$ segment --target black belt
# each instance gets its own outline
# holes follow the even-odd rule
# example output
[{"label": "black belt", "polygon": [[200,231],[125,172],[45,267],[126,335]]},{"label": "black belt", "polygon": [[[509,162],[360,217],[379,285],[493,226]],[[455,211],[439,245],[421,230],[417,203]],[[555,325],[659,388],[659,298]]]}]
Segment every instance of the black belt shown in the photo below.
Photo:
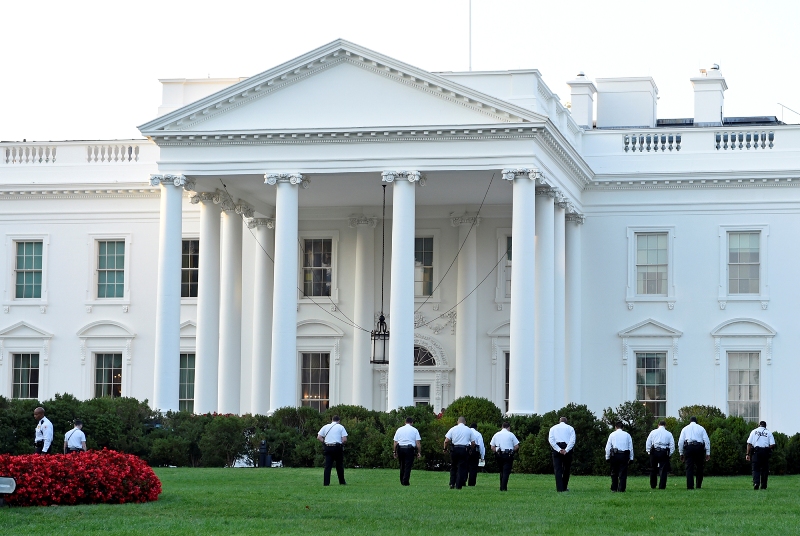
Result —
[{"label": "black belt", "polygon": [[326,446],[338,446],[342,445],[342,443],[325,443]]},{"label": "black belt", "polygon": [[686,439],[685,444],[690,445],[701,445],[705,443],[701,441],[691,441],[687,440]]},{"label": "black belt", "polygon": [[398,448],[403,449],[416,449],[416,446],[414,445],[399,445]]}]

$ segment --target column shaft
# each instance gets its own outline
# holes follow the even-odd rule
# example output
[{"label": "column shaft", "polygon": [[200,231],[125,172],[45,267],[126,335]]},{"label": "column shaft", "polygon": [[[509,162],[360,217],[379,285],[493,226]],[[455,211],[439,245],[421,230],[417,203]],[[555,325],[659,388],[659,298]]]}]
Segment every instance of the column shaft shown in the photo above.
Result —
[{"label": "column shaft", "polygon": [[456,371],[455,394],[456,398],[468,395],[477,396],[477,293],[473,292],[467,296],[477,285],[477,221],[472,225],[473,220],[469,218],[462,218],[459,227],[459,244],[461,251],[458,257],[456,347]]},{"label": "column shaft", "polygon": [[[374,299],[375,290],[374,219],[364,221],[356,221],[357,234],[355,266],[355,282],[354,323],[360,326],[367,327],[375,325],[374,316],[375,310]],[[352,366],[353,370],[353,381],[352,404],[364,407],[368,409],[373,409],[373,376],[370,361],[372,348],[369,334],[354,329],[353,354]]]},{"label": "column shaft", "polygon": [[283,180],[277,182],[276,198],[274,292],[273,299],[271,368],[270,387],[270,413],[282,407],[297,407],[300,402],[297,390],[299,386],[297,346],[296,339],[297,334],[298,228],[298,186]]},{"label": "column shaft", "polygon": [[566,222],[566,288],[565,292],[566,310],[566,352],[568,364],[566,368],[569,388],[568,395],[571,402],[578,404],[582,403],[581,388],[582,350],[582,311],[581,294],[582,290],[581,245],[581,224],[579,219],[569,215],[573,221]]},{"label": "column shaft", "polygon": [[253,316],[253,330],[251,404],[251,413],[255,415],[266,415],[269,411],[269,394],[270,386],[272,331],[274,268],[273,262],[267,255],[273,255],[274,245],[274,234],[270,228],[270,224],[274,225],[274,221],[263,219],[250,220],[249,226],[255,227],[255,232],[257,243],[255,247],[255,268]]},{"label": "column shaft", "polygon": [[200,201],[200,225],[196,345],[195,378],[195,395],[194,412],[200,414],[218,411],[218,383],[220,308],[220,208],[209,199]]},{"label": "column shaft", "polygon": [[567,396],[566,359],[566,353],[565,280],[565,218],[566,210],[557,204],[554,210],[555,214],[554,225],[554,250],[555,254],[554,291],[554,399],[554,409],[560,408],[570,402]]},{"label": "column shaft", "polygon": [[218,411],[224,414],[240,414],[241,363],[242,276],[242,241],[243,223],[241,217],[232,210],[225,210],[222,214],[222,231],[220,289],[220,317]]},{"label": "column shaft", "polygon": [[535,244],[536,218],[536,182],[524,175],[513,179],[513,215],[512,220],[513,274],[511,282],[510,320],[509,391],[509,414],[534,414],[534,386],[535,370],[534,365],[535,335],[534,324],[538,311],[530,307],[535,298],[536,255]]},{"label": "column shaft", "polygon": [[180,313],[181,303],[182,190],[181,187],[165,180],[161,182],[157,295],[155,321],[155,351],[153,408],[165,411],[177,411],[179,407]]},{"label": "column shaft", "polygon": [[392,236],[390,309],[389,326],[390,330],[389,347],[388,410],[413,405],[413,380],[414,312],[414,265],[415,211],[415,183],[399,177],[394,183],[392,207]]},{"label": "column shaft", "polygon": [[554,337],[555,331],[554,312],[554,279],[555,275],[554,242],[554,205],[553,198],[545,193],[536,196],[536,239],[535,308],[536,312],[535,323],[535,398],[534,411],[539,414],[555,409],[554,400]]}]

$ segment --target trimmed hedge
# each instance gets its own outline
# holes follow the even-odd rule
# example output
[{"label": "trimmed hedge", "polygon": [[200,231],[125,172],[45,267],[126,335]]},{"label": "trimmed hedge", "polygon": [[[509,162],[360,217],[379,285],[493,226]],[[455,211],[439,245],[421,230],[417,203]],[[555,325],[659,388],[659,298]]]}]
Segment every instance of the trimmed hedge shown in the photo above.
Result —
[{"label": "trimmed hedge", "polygon": [[[152,465],[223,467],[245,459],[257,464],[260,441],[266,441],[272,459],[292,467],[319,467],[324,459],[315,434],[336,413],[349,433],[344,462],[350,467],[397,468],[397,462],[392,455],[393,435],[409,415],[413,417],[422,437],[423,457],[415,461],[415,469],[449,470],[449,456],[442,452],[443,437],[462,414],[469,423],[475,422],[487,445],[503,419],[501,410],[487,399],[472,397],[457,398],[441,415],[435,415],[429,406],[400,408],[387,413],[346,405],[334,406],[323,414],[309,407],[279,409],[272,416],[194,415],[184,412],[159,413],[150,409],[147,403],[128,398],[80,400],[65,394],[48,401],[0,399],[0,452],[18,454],[33,453],[33,408],[43,405],[55,428],[55,449],[59,449],[74,417],[83,419],[89,449],[110,448],[139,456]],[[646,438],[655,425],[654,418],[642,403],[631,401],[603,411],[599,418],[584,405],[570,404],[558,410],[539,415],[507,417],[521,443],[519,455],[514,463],[514,472],[552,473],[551,451],[547,440],[549,429],[564,415],[576,430],[577,438],[572,473],[578,475],[605,475],[610,470],[604,456],[605,443],[614,421],[621,420],[633,438],[635,459],[630,469],[630,474],[646,474],[649,470],[645,447]],[[712,443],[711,461],[706,465],[707,475],[748,475],[750,468],[744,457],[747,438],[754,425],[736,417],[727,417],[717,408],[709,406],[688,406],[679,410],[679,418],[667,417],[667,428],[676,439],[692,415],[706,428]],[[791,437],[775,432],[777,445],[770,464],[774,474],[800,474],[800,433]],[[676,449],[672,462],[673,473],[684,474]],[[486,471],[496,471],[495,457],[488,455]]]}]

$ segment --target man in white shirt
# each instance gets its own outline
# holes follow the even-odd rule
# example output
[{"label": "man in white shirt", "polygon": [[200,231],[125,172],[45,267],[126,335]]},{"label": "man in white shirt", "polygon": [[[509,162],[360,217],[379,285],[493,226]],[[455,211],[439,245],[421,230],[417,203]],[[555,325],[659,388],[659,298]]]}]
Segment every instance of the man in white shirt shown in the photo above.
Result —
[{"label": "man in white shirt", "polygon": [[468,460],[468,449],[475,446],[473,431],[467,427],[465,418],[462,416],[458,418],[458,424],[450,429],[446,434],[444,442],[444,451],[448,451],[448,444],[452,444],[450,451],[451,457],[450,480],[450,488],[461,489],[466,482],[467,478]]},{"label": "man in white shirt", "polygon": [[746,459],[751,462],[754,490],[767,489],[767,485],[769,470],[769,459],[773,449],[777,446],[772,432],[767,429],[765,421],[760,421],[758,428],[752,430],[747,441],[747,452]]},{"label": "man in white shirt", "polygon": [[696,488],[700,489],[702,484],[704,463],[710,459],[710,441],[705,429],[697,423],[697,419],[694,416],[690,418],[690,423],[682,429],[678,442],[678,446],[681,459],[685,464],[687,484],[687,489],[695,489],[695,480],[696,482]]},{"label": "man in white shirt", "polygon": [[618,421],[615,424],[615,430],[609,435],[605,449],[605,454],[606,460],[610,461],[611,467],[611,492],[625,492],[627,480],[627,471],[629,462],[634,459],[634,453],[631,435],[624,431],[622,422]]},{"label": "man in white shirt", "polygon": [[400,466],[400,484],[406,486],[410,485],[410,475],[416,453],[417,458],[421,458],[421,438],[419,432],[413,425],[413,418],[407,417],[405,425],[397,430],[394,436],[394,442],[393,446],[394,458],[398,459]]},{"label": "man in white shirt", "polygon": [[559,417],[559,423],[550,428],[549,435],[549,444],[553,450],[552,455],[557,492],[562,492],[569,491],[568,486],[573,450],[576,439],[574,428],[567,424],[567,417]]},{"label": "man in white shirt", "polygon": [[70,453],[86,451],[86,437],[82,430],[83,422],[79,419],[74,419],[74,428],[65,434],[64,447],[64,453]]},{"label": "man in white shirt", "polygon": [[493,436],[490,442],[490,447],[495,454],[500,471],[500,491],[507,491],[508,480],[513,466],[513,462],[514,454],[519,450],[519,442],[515,435],[510,430],[510,422],[503,422],[502,429]]},{"label": "man in white shirt", "polygon": [[485,445],[482,435],[477,429],[477,423],[473,423],[469,426],[473,431],[475,446],[470,453],[468,461],[468,477],[467,486],[475,486],[476,482],[479,465],[479,461],[485,459]]},{"label": "man in white shirt", "polygon": [[340,485],[345,485],[343,462],[343,447],[347,440],[347,433],[344,427],[340,423],[340,416],[334,415],[331,423],[322,427],[318,433],[317,439],[323,444],[323,451],[325,460],[323,486],[329,486],[331,470],[335,462],[338,479]]},{"label": "man in white shirt", "polygon": [[667,477],[670,470],[670,456],[675,452],[675,442],[672,433],[665,429],[666,421],[661,420],[657,429],[653,430],[649,435],[646,442],[646,450],[650,458],[651,473],[650,476],[650,485],[651,489],[655,489],[657,484],[660,489],[666,489]]},{"label": "man in white shirt", "polygon": [[36,454],[47,454],[51,452],[50,447],[53,440],[53,425],[45,416],[45,411],[43,407],[37,407],[34,411],[34,417],[37,421],[37,425],[35,431],[35,450]]}]

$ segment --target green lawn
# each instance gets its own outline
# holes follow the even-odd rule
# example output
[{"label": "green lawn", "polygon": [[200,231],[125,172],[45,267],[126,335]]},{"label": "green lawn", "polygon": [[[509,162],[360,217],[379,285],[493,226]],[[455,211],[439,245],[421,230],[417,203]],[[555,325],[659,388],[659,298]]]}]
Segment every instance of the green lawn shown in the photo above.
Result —
[{"label": "green lawn", "polygon": [[447,473],[413,471],[410,487],[401,487],[395,470],[346,470],[347,486],[322,487],[322,469],[160,469],[156,470],[165,490],[157,502],[145,504],[0,509],[0,534],[16,535],[69,534],[172,534],[371,534],[375,533],[460,534],[518,533],[573,534],[712,533],[787,534],[800,532],[800,509],[798,505],[799,477],[770,477],[770,490],[754,492],[747,477],[705,479],[703,490],[686,491],[684,478],[672,477],[666,491],[650,491],[648,478],[630,478],[626,494],[613,494],[608,490],[611,479],[598,477],[572,477],[569,494],[556,494],[552,475],[511,475],[508,493],[500,493],[498,475],[480,474],[477,487],[450,491]]}]

